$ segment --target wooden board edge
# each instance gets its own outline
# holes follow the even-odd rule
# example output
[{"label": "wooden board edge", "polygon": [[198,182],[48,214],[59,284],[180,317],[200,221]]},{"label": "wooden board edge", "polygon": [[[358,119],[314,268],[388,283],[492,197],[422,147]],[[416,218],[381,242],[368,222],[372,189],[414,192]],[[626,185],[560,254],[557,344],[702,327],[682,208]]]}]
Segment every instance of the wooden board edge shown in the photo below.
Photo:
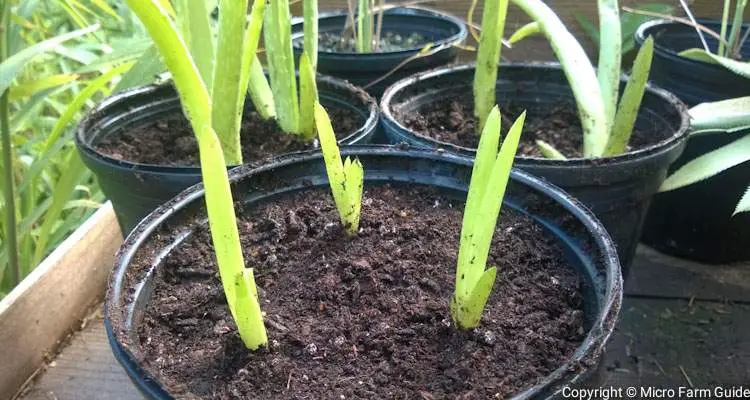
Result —
[{"label": "wooden board edge", "polygon": [[87,316],[91,306],[101,299],[111,269],[114,256],[123,239],[111,203],[106,203],[62,243],[10,293],[0,303],[0,343],[3,355],[0,365],[0,400],[10,399],[38,369],[49,354],[54,353],[60,343],[81,320]]}]

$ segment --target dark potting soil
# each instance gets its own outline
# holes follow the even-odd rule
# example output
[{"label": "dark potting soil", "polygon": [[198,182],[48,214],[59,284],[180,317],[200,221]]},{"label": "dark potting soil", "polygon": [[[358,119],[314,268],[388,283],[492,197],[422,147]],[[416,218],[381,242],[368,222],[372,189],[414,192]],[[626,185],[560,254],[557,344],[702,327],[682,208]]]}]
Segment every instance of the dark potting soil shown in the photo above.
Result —
[{"label": "dark potting soil", "polygon": [[[395,117],[406,127],[423,135],[439,141],[474,149],[478,147],[479,137],[475,133],[475,121],[472,97],[462,96],[438,102],[431,102],[416,112],[412,111],[396,113]],[[543,157],[536,144],[536,140],[541,140],[550,144],[567,157],[583,157],[583,133],[576,105],[572,103],[563,103],[547,108],[538,108],[528,111],[518,151],[519,155],[538,157]],[[643,130],[635,129],[630,141],[630,149],[635,150],[653,145],[664,139],[663,133],[656,130]],[[519,115],[525,110],[523,105],[507,102],[499,105],[502,115],[502,131],[506,132]]]},{"label": "dark potting soil", "polygon": [[[424,36],[417,33],[413,33],[407,36],[394,32],[384,32],[381,36],[379,47],[373,52],[377,53],[394,52],[409,50],[420,49],[427,45],[428,41]],[[332,52],[356,53],[356,40],[351,34],[347,35],[343,35],[340,33],[324,32],[319,35],[319,51]]]},{"label": "dark potting soil", "polygon": [[[179,398],[236,399],[485,399],[506,397],[534,384],[569,359],[584,337],[581,282],[563,260],[562,251],[544,234],[541,226],[519,213],[504,210],[499,219],[488,263],[498,267],[497,279],[479,329],[459,332],[452,327],[448,303],[452,293],[463,205],[429,189],[384,186],[365,190],[360,231],[356,237],[345,237],[329,192],[316,190],[299,193],[239,214],[242,246],[248,267],[254,267],[270,341],[269,348],[254,353],[244,348],[228,311],[220,284],[207,228],[202,228],[169,254],[158,274],[155,291],[138,331],[141,348],[137,353],[143,365]],[[147,269],[150,257],[139,262]]]},{"label": "dark potting soil", "polygon": [[[157,121],[142,126],[120,131],[105,137],[95,144],[97,151],[115,159],[147,164],[175,166],[199,166],[198,145],[189,122],[182,113],[174,113]],[[285,133],[279,128],[274,120],[263,120],[256,111],[248,111],[244,113],[241,129],[241,142],[244,164],[262,161],[281,154],[312,149],[316,142],[311,143],[303,140],[298,136]],[[337,138],[343,138],[355,132],[360,126],[360,116],[351,110],[338,108],[327,108]]]}]

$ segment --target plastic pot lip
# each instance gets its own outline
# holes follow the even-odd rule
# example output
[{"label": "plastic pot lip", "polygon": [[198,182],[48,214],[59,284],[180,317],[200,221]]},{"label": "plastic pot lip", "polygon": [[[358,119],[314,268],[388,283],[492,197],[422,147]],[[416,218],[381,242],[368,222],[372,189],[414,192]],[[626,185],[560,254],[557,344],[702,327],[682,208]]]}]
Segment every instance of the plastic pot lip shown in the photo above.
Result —
[{"label": "plastic pot lip", "polygon": [[[687,106],[673,94],[648,83],[645,92],[656,96],[675,109],[680,116],[679,128],[669,137],[651,146],[615,156],[598,158],[569,158],[565,160],[555,160],[539,157],[517,156],[514,161],[518,165],[533,165],[544,168],[563,168],[572,169],[622,166],[648,158],[657,158],[670,152],[684,143],[689,134],[690,120]],[[391,104],[394,96],[404,89],[425,80],[456,72],[462,72],[475,69],[475,63],[441,68],[413,75],[397,82],[388,88],[382,97],[380,105],[381,115],[385,123],[394,125],[425,142],[433,143],[443,149],[473,157],[476,153],[476,149],[461,146],[433,139],[410,130],[400,123],[393,115]],[[555,62],[510,62],[500,64],[499,75],[501,80],[503,69],[517,69],[554,70],[563,75],[562,65]]]},{"label": "plastic pot lip", "polygon": [[[724,67],[706,62],[685,57],[679,55],[679,53],[666,46],[661,45],[659,40],[655,36],[654,41],[654,46],[655,52],[663,57],[684,63],[688,66],[698,66],[713,69],[717,71],[727,71]],[[646,39],[650,34],[652,30],[659,28],[669,29],[670,27],[687,26],[684,24],[664,19],[655,19],[641,24],[634,34],[636,43],[640,49]],[[720,27],[721,21],[717,20],[703,19],[699,19],[696,21],[702,25],[716,25]],[[750,29],[750,24],[742,24],[743,29]]]},{"label": "plastic pot lip", "polygon": [[[124,160],[115,159],[99,152],[86,138],[90,129],[98,129],[97,124],[103,115],[108,115],[111,109],[115,109],[114,113],[123,113],[116,107],[121,103],[127,103],[131,98],[145,96],[173,85],[170,81],[163,83],[146,85],[128,89],[112,95],[104,99],[95,107],[87,113],[78,125],[74,137],[76,147],[87,156],[101,163],[112,165],[116,168],[122,168],[142,172],[150,172],[158,174],[185,175],[193,175],[200,174],[200,166],[174,166],[140,163]],[[373,97],[362,89],[351,84],[344,80],[330,76],[318,75],[316,81],[326,83],[344,92],[350,92],[362,98],[365,103],[362,107],[368,107],[369,114],[363,125],[355,132],[339,140],[339,143],[347,143],[356,142],[376,129],[379,122],[379,110],[377,102]],[[146,107],[159,101],[146,100],[138,107]]]},{"label": "plastic pot lip", "polygon": [[[584,225],[596,246],[600,249],[604,278],[602,282],[605,287],[603,300],[599,307],[597,316],[582,343],[566,363],[556,369],[536,385],[515,396],[514,399],[536,398],[542,390],[552,389],[553,395],[563,389],[562,384],[574,382],[578,366],[591,366],[591,361],[599,359],[609,338],[614,330],[622,303],[623,283],[619,261],[614,243],[599,220],[580,202],[562,190],[544,180],[514,168],[511,174],[511,179],[550,197]],[[130,262],[138,250],[165,221],[184,207],[204,195],[203,184],[199,183],[189,188],[148,215],[127,237],[115,256],[114,267],[110,275],[104,306],[105,326],[110,343],[118,360],[130,374],[136,374],[140,378],[139,389],[158,398],[170,398],[157,380],[140,367],[128,346],[122,346],[117,332],[127,329],[123,326],[113,326],[112,315],[128,305],[120,302],[124,290],[123,283]],[[472,166],[472,161],[467,158],[437,150],[404,148],[382,145],[368,145],[342,148],[342,157],[352,156],[403,157],[423,159],[466,166]],[[322,162],[322,152],[315,150],[281,156],[260,167],[245,165],[235,168],[229,172],[230,182],[234,183],[249,176],[270,171],[286,165],[315,161]]]},{"label": "plastic pot lip", "polygon": [[[464,41],[468,35],[468,30],[464,21],[456,17],[435,11],[418,8],[406,7],[394,7],[384,11],[385,16],[392,15],[426,17],[430,17],[443,20],[452,23],[457,28],[458,32],[452,36],[433,42],[433,48],[439,48],[443,47],[448,48]],[[343,60],[351,59],[353,57],[364,59],[371,58],[375,60],[380,60],[387,58],[405,59],[418,53],[423,49],[416,48],[398,51],[366,53],[356,53],[318,50],[318,54],[327,58],[334,59],[339,58]],[[348,10],[337,10],[333,11],[320,13],[318,18],[319,20],[326,19],[346,18],[348,14]],[[296,17],[292,19],[292,27],[303,24],[304,19],[301,17]],[[304,34],[302,31],[292,34],[292,40],[293,42],[302,38]],[[301,52],[301,49],[295,47],[295,52]]]}]

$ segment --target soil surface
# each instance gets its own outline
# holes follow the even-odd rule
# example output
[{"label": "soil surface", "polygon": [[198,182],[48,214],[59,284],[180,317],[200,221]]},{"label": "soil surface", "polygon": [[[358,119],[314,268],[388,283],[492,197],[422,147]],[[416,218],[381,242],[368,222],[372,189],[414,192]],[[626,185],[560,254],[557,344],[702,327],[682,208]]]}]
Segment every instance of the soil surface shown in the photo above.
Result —
[{"label": "soil surface", "polygon": [[[395,118],[409,129],[436,140],[461,146],[476,149],[479,142],[479,136],[475,135],[475,121],[472,97],[462,96],[458,98],[452,98],[439,102],[432,102],[415,112],[411,110],[395,114]],[[546,109],[540,108],[528,112],[518,151],[519,155],[538,157],[543,157],[536,144],[536,140],[541,140],[550,144],[567,157],[583,157],[583,133],[576,105],[572,103],[562,103]],[[630,140],[630,149],[637,149],[650,146],[666,138],[660,132],[636,130]],[[504,103],[500,107],[503,118],[503,132],[506,132],[515,120],[525,109],[522,104]]]},{"label": "soil surface", "polygon": [[[95,145],[98,152],[113,158],[138,163],[172,166],[199,166],[198,145],[189,122],[182,113],[174,113],[154,122],[142,126],[120,131],[105,137]],[[308,150],[317,147],[317,141],[311,142],[304,141],[298,136],[285,133],[279,128],[274,120],[263,120],[256,111],[244,112],[241,130],[241,143],[244,164],[265,160],[285,153]],[[331,118],[332,124],[338,138],[344,138],[357,130],[361,125],[360,116],[350,109],[330,108],[327,110]]]},{"label": "soil surface", "polygon": [[[420,49],[429,43],[423,35],[416,33],[406,36],[393,32],[384,32],[381,36],[380,45],[373,53],[395,52],[409,50]],[[351,34],[342,36],[340,33],[324,32],[319,35],[319,51],[333,52],[356,53],[356,42],[354,38]]]},{"label": "soil surface", "polygon": [[[455,331],[449,313],[463,205],[428,189],[384,186],[365,190],[360,231],[356,237],[345,237],[334,205],[327,191],[306,191],[238,214],[246,266],[254,268],[270,341],[269,348],[255,353],[244,348],[228,311],[216,269],[208,229],[201,228],[168,256],[157,276],[156,289],[138,331],[141,346],[137,357],[177,398],[242,399],[472,399],[505,398],[536,383],[567,360],[584,339],[581,282],[563,260],[562,251],[545,235],[543,228],[519,213],[504,210],[497,226],[488,263],[499,267],[496,282],[480,327],[473,331]],[[139,263],[150,263],[148,255]]]}]

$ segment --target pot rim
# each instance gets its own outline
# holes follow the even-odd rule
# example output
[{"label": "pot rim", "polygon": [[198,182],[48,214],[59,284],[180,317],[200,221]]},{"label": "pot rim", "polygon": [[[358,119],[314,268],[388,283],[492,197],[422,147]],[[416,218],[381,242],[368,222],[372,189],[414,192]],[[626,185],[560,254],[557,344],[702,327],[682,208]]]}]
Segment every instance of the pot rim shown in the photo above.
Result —
[{"label": "pot rim", "polygon": [[[77,126],[74,136],[76,147],[90,157],[100,162],[135,171],[180,175],[187,174],[191,175],[200,174],[200,166],[175,166],[141,163],[125,160],[116,159],[99,152],[86,138],[90,130],[101,130],[97,123],[114,107],[116,115],[124,112],[116,109],[122,103],[127,103],[131,98],[146,97],[150,94],[174,85],[171,80],[163,83],[146,85],[128,89],[109,96],[87,113]],[[316,79],[319,83],[324,82],[344,92],[349,92],[363,99],[362,109],[367,108],[369,112],[367,119],[355,132],[339,140],[339,143],[345,143],[362,137],[376,129],[379,122],[380,113],[377,101],[370,95],[362,89],[344,80],[326,75],[317,75]],[[147,107],[164,99],[155,101],[151,100],[144,101],[140,107]],[[175,90],[175,97],[179,102],[179,96]],[[175,108],[181,112],[181,108]],[[249,97],[246,101],[250,101]]]},{"label": "pot rim", "polygon": [[[656,96],[674,108],[680,116],[680,124],[678,129],[669,137],[651,146],[609,157],[595,158],[587,158],[579,157],[562,160],[553,160],[541,157],[518,156],[514,159],[520,165],[532,163],[546,167],[569,168],[595,167],[604,165],[611,166],[627,164],[645,158],[654,158],[668,153],[683,144],[689,133],[690,118],[685,104],[672,94],[648,82],[645,92]],[[444,149],[462,154],[475,154],[477,150],[433,139],[413,131],[407,128],[393,116],[391,104],[394,96],[407,87],[438,76],[453,73],[458,73],[475,69],[475,63],[440,68],[413,75],[397,82],[387,89],[380,102],[381,118],[390,123],[422,140],[435,144]],[[522,69],[551,70],[564,74],[562,66],[555,62],[511,62],[500,64],[499,70],[501,75],[504,68]]]},{"label": "pot rim", "polygon": [[[594,214],[569,194],[542,179],[514,168],[511,173],[511,179],[555,201],[586,228],[587,234],[600,251],[603,278],[604,294],[598,308],[596,317],[582,342],[566,363],[558,367],[537,384],[516,395],[514,399],[536,398],[542,390],[551,389],[550,398],[561,391],[564,383],[576,383],[580,375],[575,373],[579,366],[591,366],[591,362],[600,358],[617,322],[622,302],[623,282],[616,248],[611,238]],[[124,307],[128,307],[130,303],[121,304],[122,292],[129,288],[123,287],[123,281],[131,261],[141,246],[149,241],[157,228],[184,207],[203,196],[203,183],[198,183],[150,213],[127,237],[115,256],[114,267],[110,275],[104,306],[105,328],[114,353],[129,374],[136,374],[145,379],[145,383],[138,385],[140,390],[145,390],[154,395],[166,393],[159,383],[136,363],[137,359],[127,346],[122,346],[111,317]],[[342,148],[342,157],[372,156],[383,157],[410,157],[471,167],[472,160],[442,151],[425,149],[405,149],[391,146],[370,145]],[[242,165],[229,172],[230,183],[235,183],[245,178],[291,164],[315,161],[322,162],[322,153],[318,151],[309,151],[279,157],[262,166]],[[125,329],[124,319],[119,316],[113,319],[119,321],[118,332]]]},{"label": "pot rim", "polygon": [[[666,46],[663,46],[657,38],[654,38],[654,44],[655,50],[665,57],[687,63],[688,65],[699,66],[716,69],[718,71],[727,71],[724,67],[706,62],[685,57],[679,55],[679,53]],[[677,26],[688,26],[678,22],[665,19],[656,19],[645,22],[639,26],[634,35],[638,47],[642,46],[648,36],[647,31],[662,26],[666,29]],[[697,22],[703,25],[721,24],[721,21],[712,19],[698,19]],[[750,23],[742,23],[743,29],[750,29]]]},{"label": "pot rim", "polygon": [[[456,34],[432,43],[434,49],[445,47],[446,48],[454,46],[455,44],[463,42],[468,37],[468,30],[464,21],[459,18],[448,14],[426,9],[410,7],[395,7],[384,11],[385,15],[415,16],[420,17],[431,17],[441,19],[453,24],[459,29]],[[358,58],[372,58],[374,59],[386,57],[408,57],[419,52],[423,48],[414,48],[397,51],[358,53],[319,50],[317,54],[332,58],[340,57],[347,58],[354,56]],[[332,11],[319,13],[318,20],[326,19],[345,18],[348,14],[348,10],[341,9]],[[292,26],[304,23],[304,18],[300,17],[296,17],[292,19]],[[293,42],[303,37],[303,32],[292,33],[292,40]],[[295,46],[295,51],[301,50]]]}]

